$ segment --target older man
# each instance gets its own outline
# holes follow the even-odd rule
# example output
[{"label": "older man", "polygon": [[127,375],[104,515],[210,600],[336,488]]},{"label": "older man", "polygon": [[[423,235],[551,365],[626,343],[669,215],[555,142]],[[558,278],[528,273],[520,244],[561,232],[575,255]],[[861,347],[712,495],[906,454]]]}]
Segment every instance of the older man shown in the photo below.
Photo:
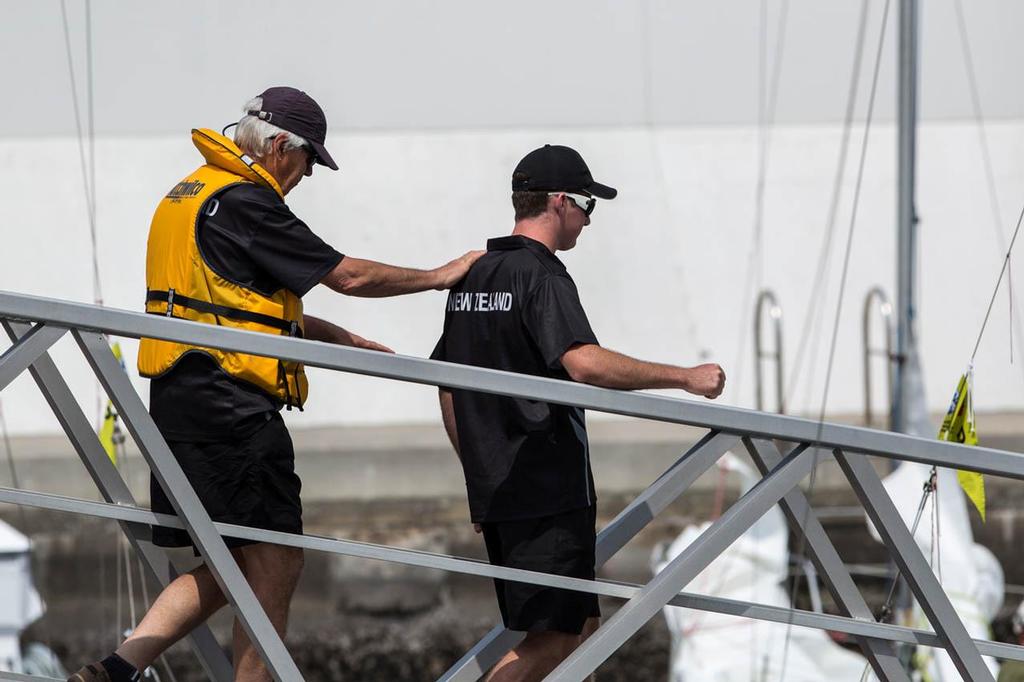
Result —
[{"label": "older man", "polygon": [[[273,87],[247,103],[232,140],[211,130],[193,130],[192,139],[206,162],[172,188],[156,208],[148,239],[146,311],[150,313],[274,334],[281,334],[381,351],[389,349],[321,319],[304,314],[301,298],[319,282],[343,294],[372,297],[390,296],[453,286],[483,252],[471,252],[435,270],[412,270],[344,256],[313,233],[289,208],[283,199],[317,164],[338,170],[325,145],[327,122],[321,107],[305,93],[290,87]],[[301,363],[144,338],[139,351],[139,373],[152,379],[150,413],[213,520],[292,533],[302,533],[302,512],[291,440],[278,410],[303,407],[308,387]],[[168,647],[227,603],[205,564],[169,584],[128,639],[112,655],[73,674],[75,682],[134,680]],[[291,597],[303,564],[301,549],[230,539],[228,545],[274,626],[284,635]],[[237,680],[271,679],[260,658],[236,620],[232,649]],[[156,528],[153,542],[163,546],[187,546],[192,543],[184,531]],[[175,513],[162,488],[152,480],[152,509],[164,513]]]},{"label": "older man", "polygon": [[[512,235],[489,240],[487,252],[449,294],[443,334],[431,356],[435,359],[622,389],[677,388],[713,399],[721,393],[726,378],[717,363],[686,368],[637,360],[600,346],[590,326],[575,284],[555,252],[573,249],[584,228],[589,225],[598,199],[615,199],[616,189],[595,182],[582,156],[568,147],[547,145],[524,156],[512,175],[512,201],[516,220]],[[445,427],[464,468],[472,520],[482,532],[491,564],[588,579],[595,578],[595,494],[583,409],[461,390],[440,389],[440,401]],[[597,626],[600,613],[595,595],[497,580],[495,584],[500,611],[506,628],[527,633],[525,640],[496,665],[488,680],[541,680]]]}]

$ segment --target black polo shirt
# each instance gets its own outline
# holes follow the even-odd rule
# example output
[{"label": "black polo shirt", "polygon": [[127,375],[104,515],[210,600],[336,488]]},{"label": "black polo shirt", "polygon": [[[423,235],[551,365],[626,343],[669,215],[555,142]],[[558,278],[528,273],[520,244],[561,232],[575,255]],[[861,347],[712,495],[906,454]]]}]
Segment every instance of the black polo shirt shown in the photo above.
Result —
[{"label": "black polo shirt", "polygon": [[[197,223],[197,241],[203,259],[211,269],[228,279],[269,296],[284,287],[301,298],[341,261],[343,256],[319,237],[293,213],[275,191],[250,182],[229,187],[214,198],[220,203],[212,216],[204,208]],[[254,385],[230,376],[206,353],[197,350],[186,353],[170,370],[150,382],[150,411],[161,433],[169,440],[199,442],[231,440],[244,437],[264,422],[271,412],[281,409],[281,400]]]},{"label": "black polo shirt", "polygon": [[[561,355],[575,344],[598,343],[581,304],[576,287],[561,261],[541,243],[519,235],[488,240],[488,252],[474,264],[465,278],[449,292],[443,331],[431,359],[567,380],[571,379],[561,364]],[[592,505],[596,500],[583,409],[462,390],[453,390],[454,408],[472,519],[476,522],[507,521],[545,516]]]}]

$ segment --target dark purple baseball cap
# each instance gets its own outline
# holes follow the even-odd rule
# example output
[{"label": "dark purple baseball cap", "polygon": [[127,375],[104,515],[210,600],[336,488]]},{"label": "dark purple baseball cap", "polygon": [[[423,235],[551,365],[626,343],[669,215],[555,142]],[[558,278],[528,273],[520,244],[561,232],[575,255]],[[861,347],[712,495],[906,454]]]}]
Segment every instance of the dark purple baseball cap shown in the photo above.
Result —
[{"label": "dark purple baseball cap", "polygon": [[303,138],[310,143],[316,155],[315,162],[337,171],[338,167],[324,145],[327,131],[327,120],[322,108],[309,96],[304,92],[294,88],[285,86],[270,87],[258,96],[262,98],[262,105],[260,111],[247,111],[246,113]]}]

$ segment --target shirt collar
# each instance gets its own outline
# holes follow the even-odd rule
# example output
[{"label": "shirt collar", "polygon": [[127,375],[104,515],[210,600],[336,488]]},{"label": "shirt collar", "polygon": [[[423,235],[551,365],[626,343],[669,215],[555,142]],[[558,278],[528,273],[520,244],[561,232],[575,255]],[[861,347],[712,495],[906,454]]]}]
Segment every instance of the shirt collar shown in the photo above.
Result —
[{"label": "shirt collar", "polygon": [[492,238],[487,241],[487,251],[498,251],[522,249],[527,249],[533,253],[539,258],[555,264],[564,271],[565,267],[561,260],[544,245],[540,242],[531,238],[521,235],[510,235],[505,237]]}]

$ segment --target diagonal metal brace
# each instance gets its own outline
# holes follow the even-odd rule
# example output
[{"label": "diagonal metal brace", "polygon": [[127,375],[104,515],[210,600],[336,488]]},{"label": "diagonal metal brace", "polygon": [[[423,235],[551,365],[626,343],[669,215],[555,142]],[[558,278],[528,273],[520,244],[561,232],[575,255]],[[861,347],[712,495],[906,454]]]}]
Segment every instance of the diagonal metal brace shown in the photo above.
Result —
[{"label": "diagonal metal brace", "polygon": [[639,595],[631,599],[600,627],[545,679],[550,680],[582,681],[671,600],[692,580],[808,474],[813,466],[813,460],[803,444],[742,497],[642,589]]},{"label": "diagonal metal brace", "polygon": [[277,682],[299,682],[302,677],[278,634],[212,522],[208,514],[125,373],[103,338],[98,333],[75,330],[73,335],[107,393],[116,406],[121,417],[175,510],[181,519],[200,554],[207,564],[240,623],[265,664],[268,671]]},{"label": "diagonal metal brace", "polygon": [[[794,488],[779,503],[793,533],[804,537],[812,561],[844,614],[859,619],[874,621],[874,617],[824,529],[814,513],[803,491],[799,488]],[[857,641],[879,679],[889,682],[909,682],[909,678],[891,642],[859,636]],[[765,475],[782,461],[782,456],[774,443],[769,440],[744,438],[744,443],[756,467]]]},{"label": "diagonal metal brace", "polygon": [[[624,509],[596,536],[596,566],[600,567],[626,544],[663,510],[684,492],[727,451],[739,443],[741,437],[712,430],[707,433]],[[524,633],[506,630],[499,624],[490,631],[440,678],[437,682],[475,682],[523,639]]]},{"label": "diagonal metal brace", "polygon": [[[30,366],[29,371],[97,487],[104,500],[117,504],[135,506],[137,502],[100,443],[87,418],[48,353],[44,353]],[[149,527],[140,523],[122,522],[120,526],[144,564],[162,587],[177,577],[177,573],[164,551],[151,543]],[[231,682],[234,676],[231,664],[209,628],[204,624],[193,630],[187,638],[209,679],[215,682]],[[31,327],[26,323],[3,321],[3,327],[13,342],[31,332]]]},{"label": "diagonal metal brace", "polygon": [[991,682],[993,677],[912,535],[893,504],[875,470],[865,456],[846,453],[837,448],[832,450],[837,462],[849,481],[899,569],[914,593],[961,676],[971,682]]},{"label": "diagonal metal brace", "polygon": [[40,323],[35,325],[26,333],[17,339],[12,339],[14,343],[0,358],[0,391],[7,387],[13,380],[28,368],[69,330],[65,328]]}]

